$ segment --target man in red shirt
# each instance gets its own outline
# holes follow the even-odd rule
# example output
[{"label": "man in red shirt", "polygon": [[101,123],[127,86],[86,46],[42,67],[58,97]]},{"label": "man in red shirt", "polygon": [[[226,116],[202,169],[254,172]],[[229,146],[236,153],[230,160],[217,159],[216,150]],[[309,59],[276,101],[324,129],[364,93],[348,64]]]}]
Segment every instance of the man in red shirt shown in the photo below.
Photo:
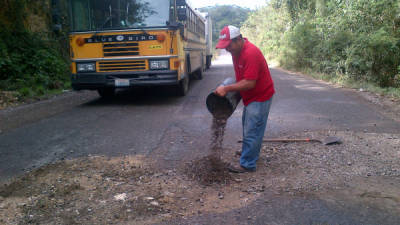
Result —
[{"label": "man in red shirt", "polygon": [[233,26],[225,26],[220,33],[219,41],[216,48],[221,49],[225,49],[231,53],[237,82],[231,85],[217,87],[215,93],[221,96],[225,96],[227,92],[235,91],[239,91],[243,99],[244,107],[242,118],[243,132],[243,142],[240,160],[240,165],[233,165],[229,167],[229,171],[238,173],[245,172],[251,172],[256,170],[256,163],[258,159],[267,122],[272,98],[275,92],[274,85],[266,60],[261,51],[240,34],[240,30]]}]

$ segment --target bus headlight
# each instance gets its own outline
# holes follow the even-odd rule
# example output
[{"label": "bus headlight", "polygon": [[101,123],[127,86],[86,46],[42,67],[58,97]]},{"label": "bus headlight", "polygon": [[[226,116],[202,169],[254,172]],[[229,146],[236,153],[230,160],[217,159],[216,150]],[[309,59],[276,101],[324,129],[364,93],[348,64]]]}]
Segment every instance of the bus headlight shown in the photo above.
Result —
[{"label": "bus headlight", "polygon": [[168,69],[169,67],[169,60],[150,60],[149,62],[149,66],[150,70],[151,70]]},{"label": "bus headlight", "polygon": [[96,63],[92,62],[93,63],[77,63],[77,72],[95,72],[96,70]]}]

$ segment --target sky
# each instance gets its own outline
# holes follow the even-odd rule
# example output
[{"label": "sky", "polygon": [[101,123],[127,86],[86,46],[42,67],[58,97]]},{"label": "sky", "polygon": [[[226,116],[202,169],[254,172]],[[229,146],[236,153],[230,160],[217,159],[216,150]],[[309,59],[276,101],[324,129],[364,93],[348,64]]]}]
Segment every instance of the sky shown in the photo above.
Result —
[{"label": "sky", "polygon": [[188,1],[193,8],[199,8],[207,6],[211,6],[219,4],[220,5],[237,5],[242,7],[246,7],[251,9],[255,9],[260,6],[265,5],[266,1],[266,0],[219,0],[188,0]]}]

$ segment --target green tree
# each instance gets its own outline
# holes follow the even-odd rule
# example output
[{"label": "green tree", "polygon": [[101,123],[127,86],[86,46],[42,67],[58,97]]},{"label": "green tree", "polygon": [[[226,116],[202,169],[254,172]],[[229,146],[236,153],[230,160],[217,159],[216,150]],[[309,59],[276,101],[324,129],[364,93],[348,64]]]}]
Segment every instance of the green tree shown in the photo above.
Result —
[{"label": "green tree", "polygon": [[267,57],[277,60],[285,67],[303,69],[310,69],[320,72],[327,73],[333,76],[345,76],[358,81],[372,81],[383,87],[399,87],[398,68],[400,64],[400,5],[399,0],[271,0],[267,6],[252,13],[244,24],[243,29],[244,33],[263,50]]},{"label": "green tree", "polygon": [[242,24],[246,21],[251,10],[247,8],[243,8],[235,5],[217,5],[215,6],[211,6],[198,9],[202,12],[207,12],[211,16],[213,23],[213,39],[214,45],[218,41],[220,32],[224,26],[228,25],[232,25],[240,28]]}]

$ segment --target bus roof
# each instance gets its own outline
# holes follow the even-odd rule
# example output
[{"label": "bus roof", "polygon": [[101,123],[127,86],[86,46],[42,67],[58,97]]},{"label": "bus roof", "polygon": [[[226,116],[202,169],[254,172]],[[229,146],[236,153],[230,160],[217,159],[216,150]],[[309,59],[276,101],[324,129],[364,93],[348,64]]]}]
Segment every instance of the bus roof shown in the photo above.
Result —
[{"label": "bus roof", "polygon": [[198,17],[199,15],[199,17],[205,24],[206,20],[205,16],[201,15],[204,14],[197,9],[198,8],[194,9],[192,8],[188,2],[187,1],[187,5]]}]

